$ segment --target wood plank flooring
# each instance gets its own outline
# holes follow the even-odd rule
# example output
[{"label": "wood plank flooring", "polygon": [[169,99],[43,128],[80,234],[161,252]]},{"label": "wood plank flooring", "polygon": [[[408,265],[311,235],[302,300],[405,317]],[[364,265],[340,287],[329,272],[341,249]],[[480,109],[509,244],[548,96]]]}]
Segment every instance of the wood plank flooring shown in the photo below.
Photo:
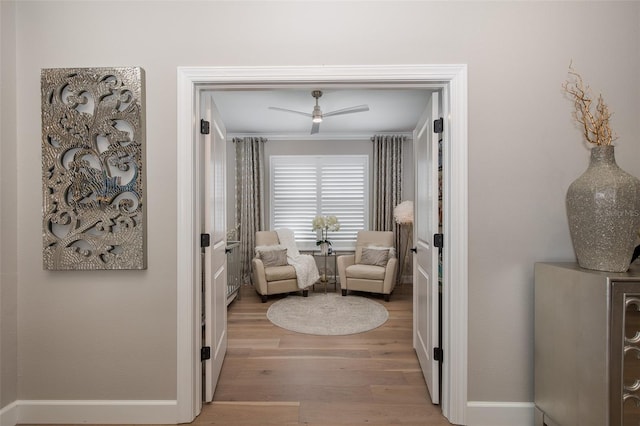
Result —
[{"label": "wood plank flooring", "polygon": [[266,311],[271,304],[282,297],[273,296],[263,305],[251,287],[244,287],[241,300],[234,301],[228,311],[228,350],[213,402],[204,407],[201,415],[194,421],[194,425],[297,425],[319,426],[340,425],[404,425],[445,426],[450,424],[442,415],[439,407],[431,403],[412,344],[412,296],[410,286],[406,285],[396,289],[388,304],[378,295],[358,294],[376,300],[389,310],[389,320],[382,326],[369,332],[346,336],[311,336],[288,331],[275,326],[266,319]]},{"label": "wood plank flooring", "polygon": [[412,344],[412,296],[410,286],[397,287],[388,304],[378,295],[358,294],[376,300],[389,310],[389,319],[383,326],[369,332],[346,336],[311,336],[288,331],[275,326],[266,319],[266,311],[272,303],[284,296],[273,296],[263,305],[251,286],[243,286],[241,299],[230,304],[228,316],[228,350],[213,401],[205,406],[193,425],[255,426],[260,425],[274,425],[341,426],[368,425],[447,426],[451,424],[442,416],[439,406],[431,403]]}]

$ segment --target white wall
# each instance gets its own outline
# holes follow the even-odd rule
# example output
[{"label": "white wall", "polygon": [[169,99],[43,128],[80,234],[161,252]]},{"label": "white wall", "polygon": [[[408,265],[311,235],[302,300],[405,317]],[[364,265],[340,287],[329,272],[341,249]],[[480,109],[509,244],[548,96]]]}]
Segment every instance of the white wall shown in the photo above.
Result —
[{"label": "white wall", "polygon": [[[588,152],[571,120],[571,106],[559,89],[570,60],[595,90],[602,91],[614,115],[613,126],[620,136],[616,155],[621,168],[640,177],[640,105],[640,3],[632,2],[251,2],[17,2],[17,83],[16,87],[17,141],[2,134],[3,150],[17,150],[17,248],[19,363],[18,399],[173,399],[176,394],[176,184],[176,68],[182,65],[235,66],[413,64],[468,63],[469,87],[469,401],[533,401],[533,312],[532,307],[533,262],[574,259],[563,206],[566,188],[587,166]],[[142,65],[147,75],[147,161],[149,269],[143,272],[46,272],[41,270],[40,96],[39,74],[42,67],[117,66]],[[16,201],[2,186],[2,203]],[[2,61],[11,58],[3,47]]]}]

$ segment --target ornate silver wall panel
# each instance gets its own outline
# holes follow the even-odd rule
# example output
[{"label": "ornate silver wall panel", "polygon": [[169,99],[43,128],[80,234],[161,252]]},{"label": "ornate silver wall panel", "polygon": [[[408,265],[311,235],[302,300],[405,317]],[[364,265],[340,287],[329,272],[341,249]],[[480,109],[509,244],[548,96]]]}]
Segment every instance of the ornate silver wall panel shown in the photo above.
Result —
[{"label": "ornate silver wall panel", "polygon": [[144,71],[138,67],[117,68],[81,68],[43,69],[41,75],[42,119],[43,242],[43,268],[51,270],[146,269],[146,216],[144,179],[145,133],[144,89]]}]

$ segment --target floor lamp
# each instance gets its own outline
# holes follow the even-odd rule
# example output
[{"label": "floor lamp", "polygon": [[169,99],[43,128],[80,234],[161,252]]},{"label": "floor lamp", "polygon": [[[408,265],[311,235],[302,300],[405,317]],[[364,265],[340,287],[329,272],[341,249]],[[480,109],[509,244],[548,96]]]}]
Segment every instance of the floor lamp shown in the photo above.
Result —
[{"label": "floor lamp", "polygon": [[400,224],[401,234],[401,241],[402,239],[402,230],[406,230],[406,236],[404,239],[404,248],[401,252],[402,258],[400,269],[399,268],[398,281],[397,281],[401,286],[403,281],[402,278],[407,265],[407,262],[409,249],[412,244],[412,233],[413,223],[406,223]]},{"label": "floor lamp", "polygon": [[400,227],[400,243],[402,243],[402,230],[404,229],[406,234],[404,241],[404,249],[399,253],[401,257],[400,267],[398,273],[397,281],[396,282],[402,285],[402,279],[403,273],[406,267],[409,249],[413,239],[413,222],[414,218],[413,213],[413,201],[404,201],[396,206],[394,209],[394,218],[396,222]]}]

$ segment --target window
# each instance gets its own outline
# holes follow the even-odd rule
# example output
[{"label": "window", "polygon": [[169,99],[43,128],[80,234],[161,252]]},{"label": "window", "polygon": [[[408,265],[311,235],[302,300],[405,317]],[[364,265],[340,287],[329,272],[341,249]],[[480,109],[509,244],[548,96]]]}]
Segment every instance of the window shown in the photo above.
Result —
[{"label": "window", "polygon": [[326,156],[291,155],[291,156],[270,156],[270,191],[271,195],[270,214],[271,229],[289,228],[294,231],[299,248],[303,250],[313,249],[320,234],[312,230],[312,220],[317,215],[333,215],[338,218],[340,225],[339,231],[329,233],[329,239],[333,244],[333,249],[355,249],[357,231],[368,228],[368,189],[369,185],[368,172],[368,155]]}]

